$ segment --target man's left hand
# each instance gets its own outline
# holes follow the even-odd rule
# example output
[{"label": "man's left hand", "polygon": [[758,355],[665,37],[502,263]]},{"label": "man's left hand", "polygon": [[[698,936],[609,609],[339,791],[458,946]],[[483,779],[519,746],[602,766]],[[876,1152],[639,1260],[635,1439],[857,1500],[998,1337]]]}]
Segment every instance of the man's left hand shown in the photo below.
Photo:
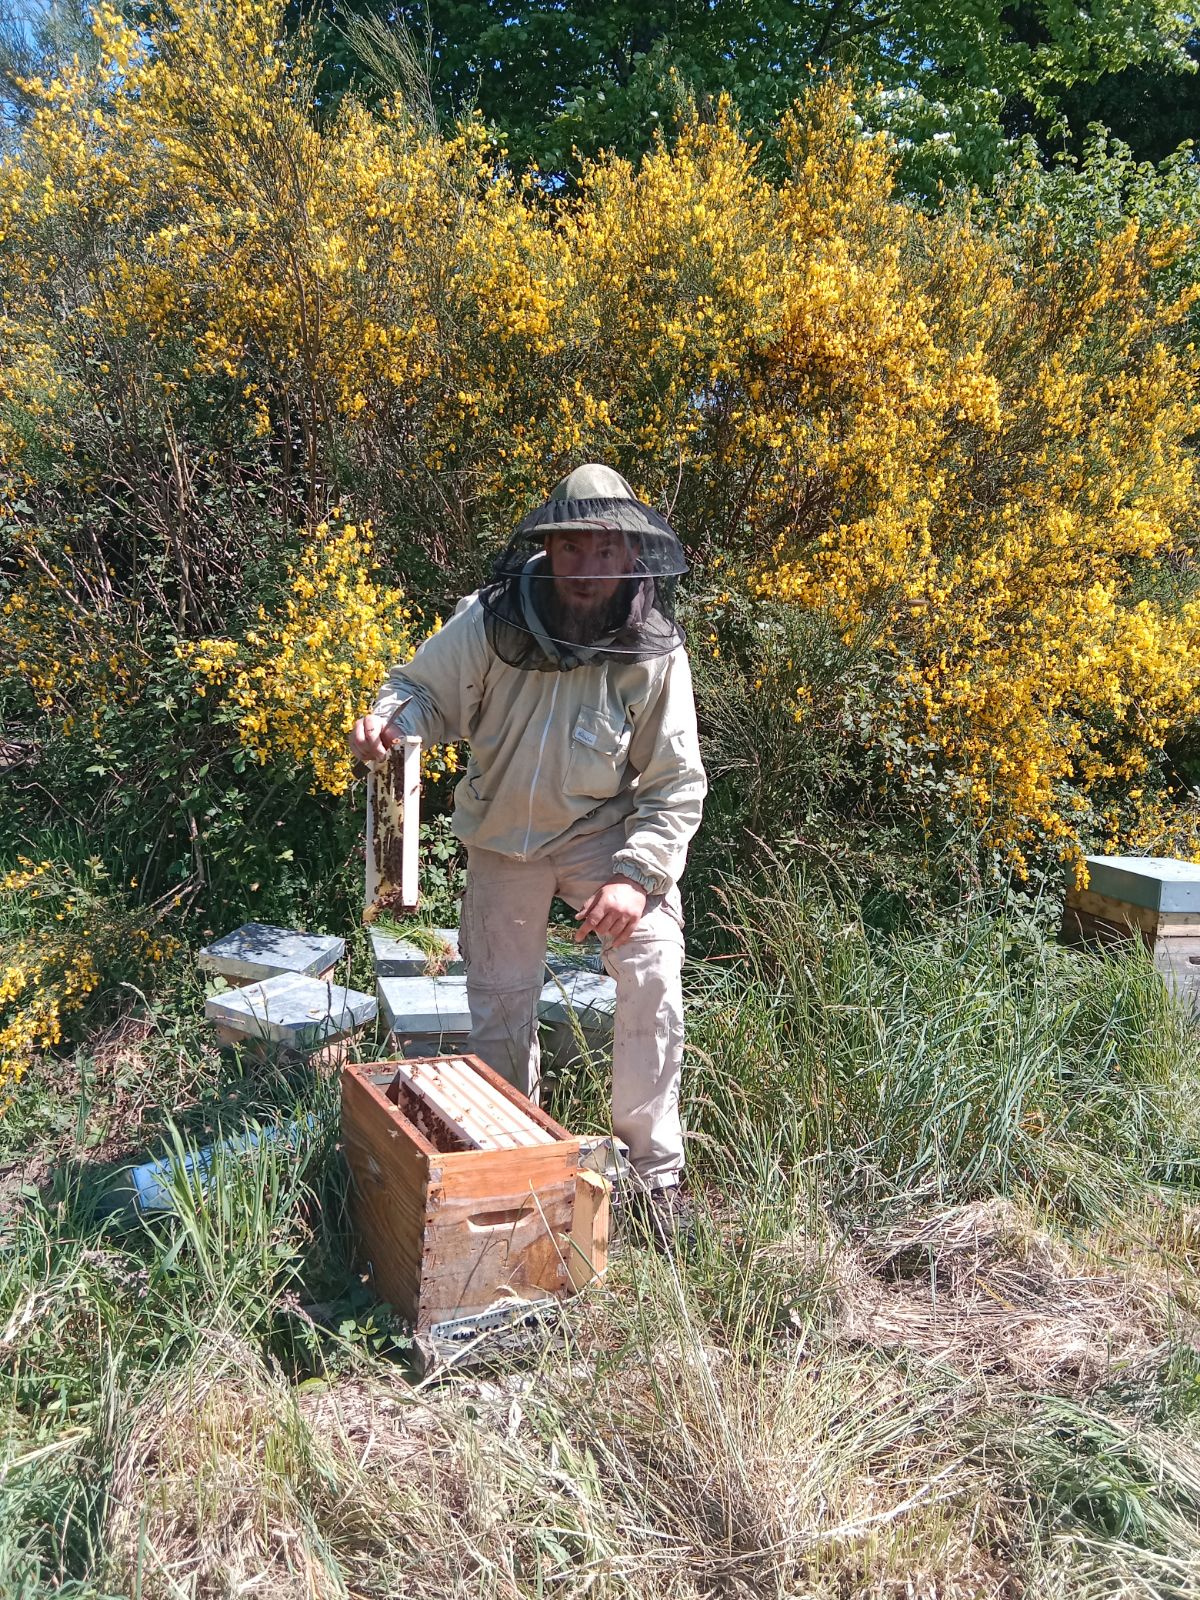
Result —
[{"label": "man's left hand", "polygon": [[644,912],[648,897],[644,889],[627,879],[617,878],[604,884],[590,897],[577,914],[576,920],[582,923],[575,936],[577,943],[593,931],[613,947],[619,946],[630,938]]}]

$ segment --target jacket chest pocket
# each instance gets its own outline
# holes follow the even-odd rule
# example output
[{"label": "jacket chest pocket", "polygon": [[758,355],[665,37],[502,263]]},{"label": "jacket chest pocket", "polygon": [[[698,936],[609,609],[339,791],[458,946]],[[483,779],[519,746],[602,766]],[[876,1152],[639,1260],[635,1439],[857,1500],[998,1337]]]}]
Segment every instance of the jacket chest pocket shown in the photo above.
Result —
[{"label": "jacket chest pocket", "polygon": [[578,712],[571,734],[568,759],[563,781],[565,794],[603,800],[618,794],[625,775],[631,731],[623,722],[616,722],[595,708],[585,707]]}]

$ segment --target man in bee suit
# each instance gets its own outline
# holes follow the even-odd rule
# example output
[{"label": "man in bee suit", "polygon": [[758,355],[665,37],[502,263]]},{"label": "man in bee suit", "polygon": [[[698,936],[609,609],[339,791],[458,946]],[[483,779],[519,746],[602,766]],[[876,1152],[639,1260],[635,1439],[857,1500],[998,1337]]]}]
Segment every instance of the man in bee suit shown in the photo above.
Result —
[{"label": "man in bee suit", "polygon": [[685,1156],[678,1101],[682,1054],[682,911],[677,885],[706,794],[687,654],[674,616],[673,593],[686,565],[675,531],[610,467],[588,463],[574,470],[521,522],[485,586],[462,601],[448,623],[387,676],[372,713],[356,721],[349,747],[362,760],[377,761],[397,737],[416,734],[426,746],[467,739],[472,757],[455,792],[454,831],[467,848],[467,876],[460,933],[472,1026],[469,1048],[532,1098],[538,1096],[539,1066],[536,1008],[544,980],[547,918],[556,893],[577,911],[579,939],[594,931],[618,990],[613,1045],[612,1121],[641,1180],[636,1206],[657,1241],[669,1240],[686,1219],[679,1183]]}]

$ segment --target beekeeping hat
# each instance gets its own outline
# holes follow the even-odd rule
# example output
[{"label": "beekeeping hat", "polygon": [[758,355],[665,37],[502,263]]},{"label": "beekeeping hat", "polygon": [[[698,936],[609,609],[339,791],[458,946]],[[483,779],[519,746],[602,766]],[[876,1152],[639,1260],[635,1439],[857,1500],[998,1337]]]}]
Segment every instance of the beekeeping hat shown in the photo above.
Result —
[{"label": "beekeeping hat", "polygon": [[532,670],[566,670],[595,660],[634,661],[667,654],[683,640],[674,616],[674,596],[679,577],[688,570],[682,547],[668,521],[636,496],[627,481],[611,467],[585,463],[555,485],[546,501],[525,516],[494,566],[492,578],[480,591],[490,644],[508,664]]}]

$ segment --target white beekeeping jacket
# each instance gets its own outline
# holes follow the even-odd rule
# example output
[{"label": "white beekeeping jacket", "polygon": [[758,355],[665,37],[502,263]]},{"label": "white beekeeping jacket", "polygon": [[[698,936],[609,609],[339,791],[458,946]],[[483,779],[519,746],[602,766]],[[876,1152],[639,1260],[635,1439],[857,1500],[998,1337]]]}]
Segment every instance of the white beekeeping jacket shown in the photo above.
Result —
[{"label": "white beekeeping jacket", "polygon": [[463,599],[450,621],[422,644],[411,661],[391,669],[373,709],[398,731],[419,736],[427,746],[468,739],[472,757],[455,793],[454,831],[463,842],[523,860],[535,858],[571,836],[593,832],[625,819],[626,843],[615,859],[616,868],[655,895],[667,893],[683,872],[688,844],[698,827],[707,786],[700,755],[689,663],[683,646],[645,661],[588,663],[567,671],[529,671],[506,664],[488,645],[484,612],[475,594]]}]

